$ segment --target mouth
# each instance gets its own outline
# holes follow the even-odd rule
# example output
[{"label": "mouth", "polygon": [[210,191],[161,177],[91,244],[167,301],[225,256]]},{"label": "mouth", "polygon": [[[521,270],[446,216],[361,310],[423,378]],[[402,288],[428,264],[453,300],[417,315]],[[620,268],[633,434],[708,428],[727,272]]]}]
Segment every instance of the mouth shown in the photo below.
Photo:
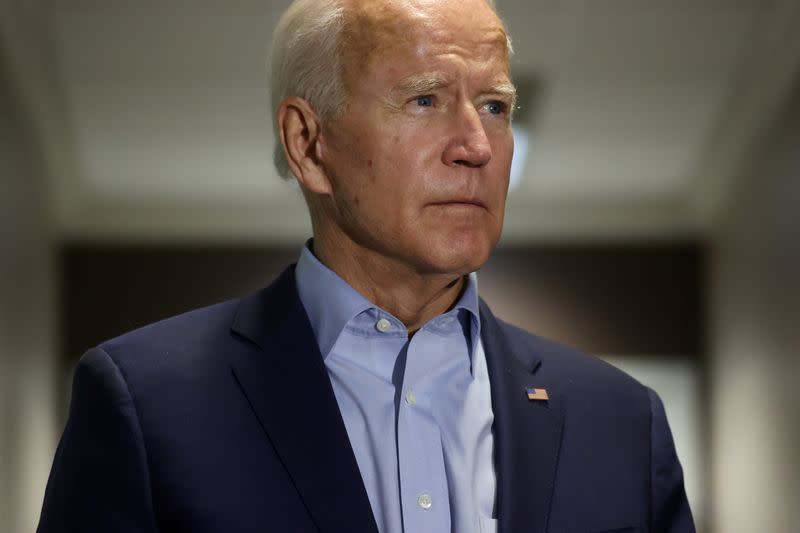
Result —
[{"label": "mouth", "polygon": [[476,207],[486,209],[486,205],[481,201],[477,199],[459,198],[444,201],[436,202],[432,203],[432,205],[445,207],[449,206],[454,207]]}]

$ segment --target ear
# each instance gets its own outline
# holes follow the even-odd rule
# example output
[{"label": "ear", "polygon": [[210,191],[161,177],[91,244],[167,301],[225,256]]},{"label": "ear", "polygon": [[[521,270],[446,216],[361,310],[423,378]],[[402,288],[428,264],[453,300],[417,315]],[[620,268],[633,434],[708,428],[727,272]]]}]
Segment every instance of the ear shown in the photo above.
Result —
[{"label": "ear", "polygon": [[290,169],[304,189],[317,194],[325,195],[330,194],[332,190],[330,182],[319,159],[319,145],[321,126],[318,116],[307,101],[298,97],[291,96],[284,99],[280,104],[277,111],[277,126]]}]

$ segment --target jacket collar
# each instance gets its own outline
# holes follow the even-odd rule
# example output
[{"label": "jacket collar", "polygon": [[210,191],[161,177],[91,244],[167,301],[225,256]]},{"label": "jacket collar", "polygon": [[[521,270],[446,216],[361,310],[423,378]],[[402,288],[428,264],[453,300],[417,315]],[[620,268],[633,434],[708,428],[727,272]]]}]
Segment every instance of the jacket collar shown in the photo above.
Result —
[{"label": "jacket collar", "polygon": [[[327,372],[306,313],[298,295],[293,265],[287,269],[272,285],[243,300],[231,330],[254,344],[232,354],[234,374],[273,446],[285,465],[317,526],[322,530],[378,532],[370,505]],[[495,463],[498,478],[497,511],[500,533],[523,531],[546,531],[563,428],[563,405],[556,384],[539,371],[543,363],[537,352],[512,341],[513,330],[496,319],[482,300],[480,306],[481,333],[489,372],[494,417]],[[547,402],[529,401],[525,392],[528,387],[547,388],[550,398]]]},{"label": "jacket collar", "polygon": [[[538,352],[521,344],[529,338],[496,319],[485,303],[481,300],[481,319],[483,326],[483,340],[491,386],[492,405],[495,419],[494,427],[495,463],[497,474],[497,513],[500,533],[513,533],[519,531],[546,531],[552,498],[564,419],[563,400],[557,389],[557,384],[541,372],[542,360]],[[546,402],[528,400],[526,388],[546,388],[549,398]],[[520,336],[515,343],[510,335]]]},{"label": "jacket collar", "polygon": [[339,531],[378,532],[377,527],[330,381],[307,317],[296,291],[294,268],[290,267],[270,286],[242,301],[232,327],[233,332],[253,343],[231,353],[234,374],[273,447],[285,466],[312,518],[321,531]]}]

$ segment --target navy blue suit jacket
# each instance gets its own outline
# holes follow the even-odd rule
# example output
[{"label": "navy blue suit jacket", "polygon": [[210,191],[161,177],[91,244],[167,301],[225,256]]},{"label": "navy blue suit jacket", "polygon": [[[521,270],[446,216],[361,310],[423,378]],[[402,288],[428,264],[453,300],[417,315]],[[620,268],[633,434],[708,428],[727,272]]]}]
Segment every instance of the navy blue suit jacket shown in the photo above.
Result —
[{"label": "navy blue suit jacket", "polygon": [[[146,327],[107,342],[85,354],[76,370],[68,422],[57,450],[44,501],[38,532],[130,533],[135,532],[377,532],[373,515],[331,386],[290,268],[269,287],[251,296],[200,309]],[[678,462],[662,404],[655,393],[602,361],[531,335],[496,319],[481,303],[482,335],[491,382],[498,487],[497,511],[500,532],[589,532],[612,531],[694,532]],[[547,388],[549,402],[527,400],[527,387]]]}]

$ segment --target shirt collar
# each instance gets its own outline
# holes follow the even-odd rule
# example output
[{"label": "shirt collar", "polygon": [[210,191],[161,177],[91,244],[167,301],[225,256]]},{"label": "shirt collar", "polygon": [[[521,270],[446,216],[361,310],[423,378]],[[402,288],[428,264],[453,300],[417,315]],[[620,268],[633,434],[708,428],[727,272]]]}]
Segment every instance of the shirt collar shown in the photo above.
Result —
[{"label": "shirt collar", "polygon": [[[370,309],[380,309],[357,291],[343,279],[319,261],[310,249],[310,239],[303,248],[295,270],[298,293],[307,314],[322,356],[326,358],[344,328],[355,316]],[[477,287],[477,276],[474,272],[469,275],[464,289],[457,303],[449,313],[456,313],[460,318],[469,343],[470,358],[472,358],[480,331],[479,302]],[[392,315],[381,309],[386,315]]]},{"label": "shirt collar", "polygon": [[327,356],[346,324],[358,314],[375,306],[334,272],[320,262],[310,250],[311,240],[303,248],[296,269],[296,279],[299,296],[307,314],[323,358]]},{"label": "shirt collar", "polygon": [[463,320],[462,325],[468,341],[468,347],[471,361],[481,332],[481,325],[479,307],[478,285],[477,272],[473,272],[468,275],[465,287],[460,298],[454,307],[455,310],[462,309],[467,313],[461,313]]}]

